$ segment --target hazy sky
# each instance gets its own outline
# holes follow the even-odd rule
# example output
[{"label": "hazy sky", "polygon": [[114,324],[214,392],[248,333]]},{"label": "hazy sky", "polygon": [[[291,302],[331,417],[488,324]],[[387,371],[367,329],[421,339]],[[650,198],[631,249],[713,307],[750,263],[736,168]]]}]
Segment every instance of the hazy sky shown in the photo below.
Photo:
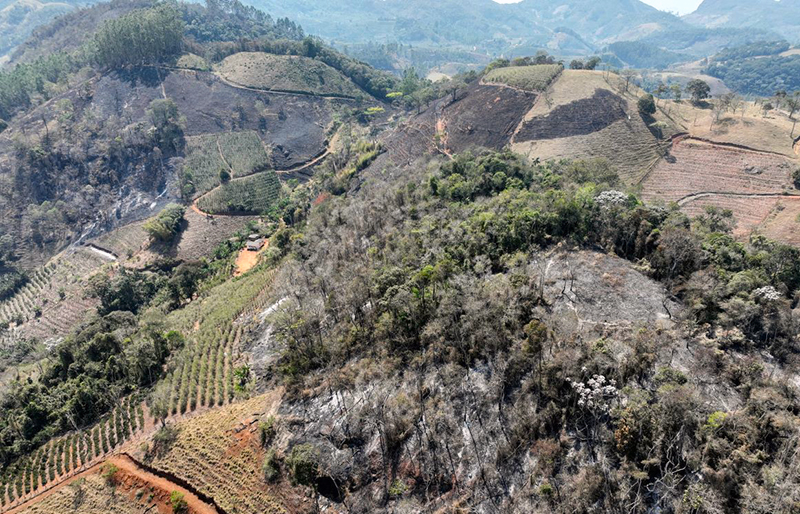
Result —
[{"label": "hazy sky", "polygon": [[[646,3],[663,10],[685,14],[692,12],[698,7],[702,0],[641,0]],[[514,3],[521,0],[494,0],[503,3]],[[597,0],[601,2],[603,0]]]}]

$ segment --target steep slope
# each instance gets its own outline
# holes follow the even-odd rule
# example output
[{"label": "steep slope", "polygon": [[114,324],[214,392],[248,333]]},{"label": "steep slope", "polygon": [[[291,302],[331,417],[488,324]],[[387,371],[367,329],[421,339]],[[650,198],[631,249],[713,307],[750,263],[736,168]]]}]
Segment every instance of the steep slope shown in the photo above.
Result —
[{"label": "steep slope", "polygon": [[512,149],[531,158],[546,160],[557,160],[563,158],[603,158],[609,160],[619,171],[621,176],[630,183],[635,183],[660,157],[660,142],[647,126],[656,120],[645,121],[639,113],[636,104],[638,97],[636,88],[620,82],[620,78],[614,75],[607,75],[602,72],[565,70],[537,101],[535,105],[527,114],[512,139]]}]

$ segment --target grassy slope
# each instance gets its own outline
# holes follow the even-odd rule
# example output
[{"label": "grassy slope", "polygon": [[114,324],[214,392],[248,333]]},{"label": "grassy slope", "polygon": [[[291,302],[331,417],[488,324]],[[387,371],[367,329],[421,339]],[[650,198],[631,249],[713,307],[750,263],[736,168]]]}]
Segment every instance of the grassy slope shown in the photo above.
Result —
[{"label": "grassy slope", "polygon": [[[620,120],[596,132],[586,135],[566,135],[562,138],[533,141],[513,141],[512,150],[531,157],[537,157],[543,160],[556,160],[566,158],[606,158],[619,169],[620,174],[628,183],[636,183],[659,157],[658,143],[638,114],[635,95],[627,95],[627,112],[631,120]],[[588,71],[565,70],[539,99],[535,105],[527,115],[526,120],[548,116],[554,109],[582,99],[591,98],[597,89],[605,89],[620,94],[605,78],[603,71]],[[588,111],[587,116],[594,115]],[[616,78],[612,75],[610,81]]]},{"label": "grassy slope", "polygon": [[146,508],[148,495],[144,494],[141,502],[135,501],[127,495],[108,486],[104,478],[98,473],[93,473],[58,490],[26,508],[24,512],[39,514],[62,514],[68,512],[79,512],[83,514],[139,514]]},{"label": "grassy slope", "polygon": [[347,97],[358,97],[361,91],[355,84],[336,70],[318,61],[304,57],[294,56],[280,56],[257,52],[241,52],[228,57],[218,66],[219,73],[226,79],[237,84],[257,89],[298,92],[319,95],[327,95]]},{"label": "grassy slope", "polygon": [[258,434],[255,430],[258,420],[265,420],[277,409],[279,394],[273,393],[211,411],[191,420],[177,423],[179,434],[176,441],[165,454],[159,456],[151,463],[154,467],[170,472],[187,480],[204,493],[213,497],[227,512],[270,514],[286,512],[265,483],[261,470],[261,465],[265,452],[259,443]]}]

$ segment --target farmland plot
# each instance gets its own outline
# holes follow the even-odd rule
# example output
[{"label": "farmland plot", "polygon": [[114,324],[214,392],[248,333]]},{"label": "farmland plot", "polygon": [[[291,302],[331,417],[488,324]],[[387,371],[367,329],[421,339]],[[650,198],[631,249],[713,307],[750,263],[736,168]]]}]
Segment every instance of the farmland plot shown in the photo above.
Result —
[{"label": "farmland plot", "polygon": [[666,202],[676,202],[691,195],[703,192],[711,193],[762,194],[779,194],[791,188],[790,176],[793,168],[789,160],[781,156],[765,153],[750,151],[689,139],[674,142],[669,156],[660,162],[643,182],[642,197],[648,201],[660,200]]},{"label": "farmland plot", "polygon": [[232,180],[199,199],[198,206],[203,212],[214,214],[223,214],[227,213],[238,214],[257,214],[265,212],[274,205],[280,193],[281,185],[279,180],[274,172],[264,172],[236,180]]},{"label": "farmland plot", "polygon": [[230,168],[231,176],[236,177],[241,177],[265,170],[269,167],[269,158],[259,137],[254,131],[243,131],[218,134],[218,144],[225,162]]}]

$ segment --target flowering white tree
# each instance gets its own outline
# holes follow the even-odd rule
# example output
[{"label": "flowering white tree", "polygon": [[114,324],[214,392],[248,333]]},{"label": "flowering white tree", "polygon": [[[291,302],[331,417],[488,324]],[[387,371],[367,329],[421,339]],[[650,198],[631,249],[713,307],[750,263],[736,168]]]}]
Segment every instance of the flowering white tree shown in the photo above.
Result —
[{"label": "flowering white tree", "polygon": [[[603,375],[595,374],[585,382],[567,379],[568,382],[577,395],[577,406],[588,414],[586,421],[586,432],[590,440],[597,438],[600,418],[608,414],[614,401],[618,398],[619,392],[614,379],[608,379]],[[581,371],[587,372],[586,366]]]}]

